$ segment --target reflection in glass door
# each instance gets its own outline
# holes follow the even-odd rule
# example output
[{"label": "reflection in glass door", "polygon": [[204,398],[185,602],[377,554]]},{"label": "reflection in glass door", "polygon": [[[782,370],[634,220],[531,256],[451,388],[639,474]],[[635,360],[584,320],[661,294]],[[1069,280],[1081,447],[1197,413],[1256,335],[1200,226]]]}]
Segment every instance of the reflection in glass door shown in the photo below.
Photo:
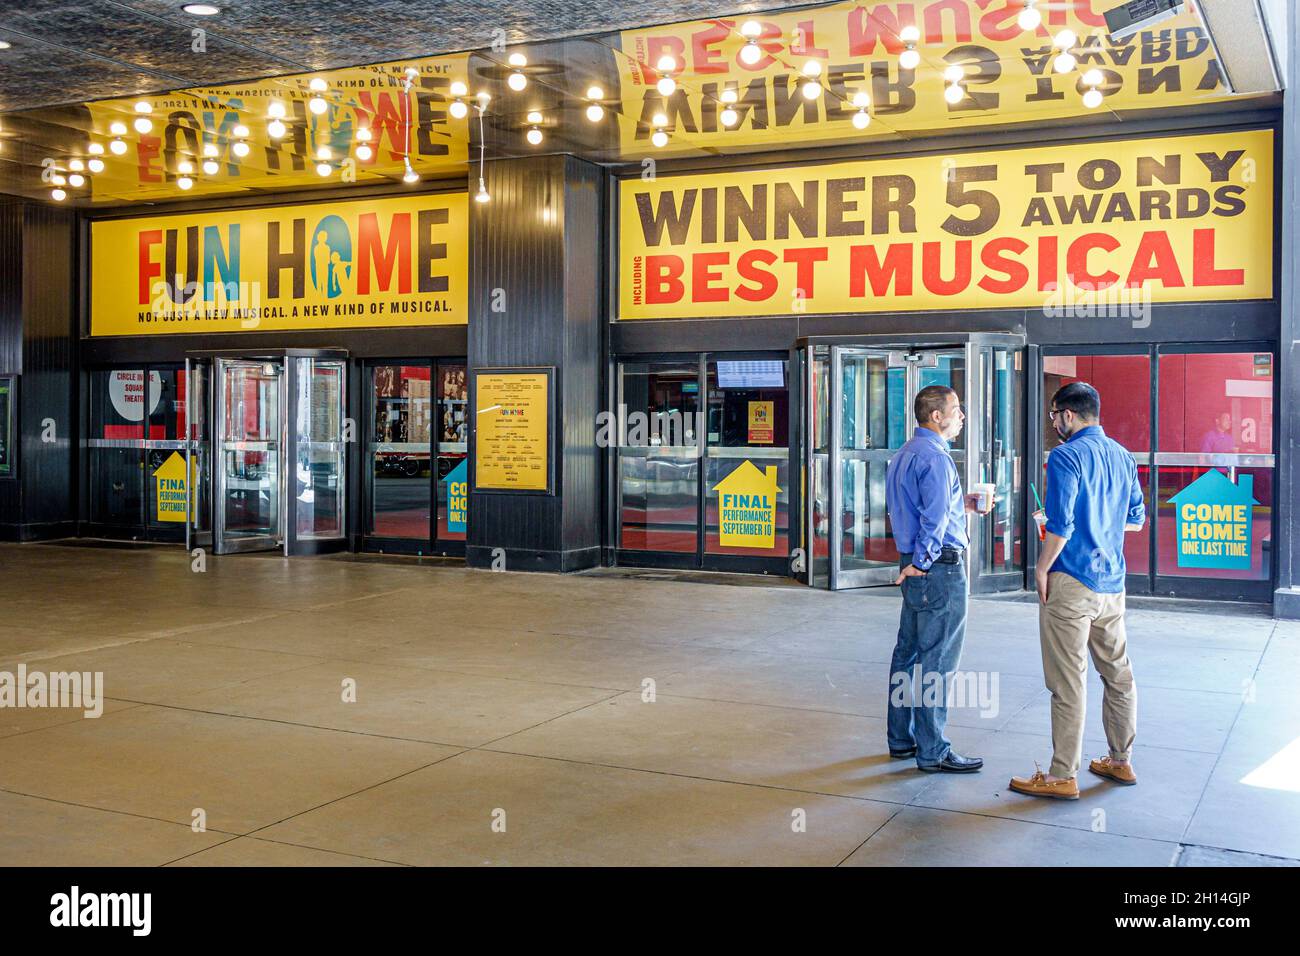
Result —
[{"label": "reflection in glass door", "polygon": [[284,514],[281,461],[282,439],[281,410],[286,400],[283,361],[216,358],[217,418],[216,516],[214,546],[216,553],[279,548],[283,543]]},{"label": "reflection in glass door", "polygon": [[344,518],[346,495],[343,424],[345,363],[340,360],[293,356],[294,418],[293,435],[293,534],[295,542],[342,539],[345,534]]}]

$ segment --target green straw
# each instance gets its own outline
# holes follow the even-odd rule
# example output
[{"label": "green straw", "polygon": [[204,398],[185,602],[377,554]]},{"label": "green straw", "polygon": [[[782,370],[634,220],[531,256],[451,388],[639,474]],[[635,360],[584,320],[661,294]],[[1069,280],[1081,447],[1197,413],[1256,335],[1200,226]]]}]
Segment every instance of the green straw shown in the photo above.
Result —
[{"label": "green straw", "polygon": [[1031,482],[1031,491],[1032,491],[1039,510],[1045,510],[1042,502],[1040,498],[1033,482]]}]

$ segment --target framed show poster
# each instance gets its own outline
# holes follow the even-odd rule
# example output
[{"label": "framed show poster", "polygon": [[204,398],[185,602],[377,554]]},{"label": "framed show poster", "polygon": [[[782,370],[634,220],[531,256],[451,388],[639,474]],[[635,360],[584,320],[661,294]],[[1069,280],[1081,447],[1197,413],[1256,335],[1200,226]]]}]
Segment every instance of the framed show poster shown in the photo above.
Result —
[{"label": "framed show poster", "polygon": [[552,435],[554,367],[475,369],[474,374],[474,491],[479,492],[550,494],[554,493],[551,442]]},{"label": "framed show poster", "polygon": [[16,375],[0,375],[0,478],[13,477],[15,470],[15,457],[16,451],[13,425],[16,415]]}]

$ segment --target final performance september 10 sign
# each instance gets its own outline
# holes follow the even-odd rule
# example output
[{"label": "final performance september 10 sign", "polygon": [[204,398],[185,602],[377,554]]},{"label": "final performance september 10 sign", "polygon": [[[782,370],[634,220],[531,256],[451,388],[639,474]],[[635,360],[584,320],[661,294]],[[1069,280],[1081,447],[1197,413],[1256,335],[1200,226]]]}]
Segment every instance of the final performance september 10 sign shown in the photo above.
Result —
[{"label": "final performance september 10 sign", "polygon": [[1272,298],[1273,135],[1268,129],[1008,150],[873,159],[820,165],[622,181],[619,188],[619,319],[649,319],[1043,306],[1068,287],[1101,295],[1122,286],[1158,302],[1264,299]]}]

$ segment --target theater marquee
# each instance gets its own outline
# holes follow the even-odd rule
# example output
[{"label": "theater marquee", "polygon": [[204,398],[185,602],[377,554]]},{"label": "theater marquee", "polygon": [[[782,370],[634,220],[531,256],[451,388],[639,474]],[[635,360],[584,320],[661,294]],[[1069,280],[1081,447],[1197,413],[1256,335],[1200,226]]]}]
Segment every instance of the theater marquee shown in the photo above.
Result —
[{"label": "theater marquee", "polygon": [[1056,297],[1127,289],[1158,303],[1272,298],[1272,132],[1263,130],[969,153],[876,159],[824,165],[622,181],[619,192],[619,319],[645,319],[1046,306]]},{"label": "theater marquee", "polygon": [[468,211],[466,193],[425,194],[392,198],[253,208],[228,212],[205,212],[93,222],[91,229],[91,335],[123,335],[466,324],[467,314]]}]

